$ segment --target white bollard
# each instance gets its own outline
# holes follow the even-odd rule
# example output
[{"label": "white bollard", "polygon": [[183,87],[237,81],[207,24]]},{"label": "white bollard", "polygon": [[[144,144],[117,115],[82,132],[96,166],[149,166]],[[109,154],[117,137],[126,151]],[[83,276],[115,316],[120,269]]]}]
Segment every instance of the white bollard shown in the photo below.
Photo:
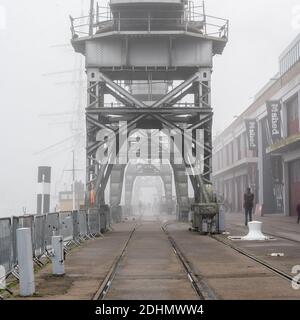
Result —
[{"label": "white bollard", "polygon": [[63,275],[65,274],[64,267],[64,256],[63,237],[61,236],[53,236],[52,239],[53,254],[52,261],[52,274],[55,275]]},{"label": "white bollard", "polygon": [[267,240],[268,238],[262,232],[262,222],[258,221],[253,221],[248,223],[249,231],[249,232],[246,236],[242,237],[242,240],[254,241],[257,240]]},{"label": "white bollard", "polygon": [[35,292],[34,271],[33,264],[33,257],[31,236],[31,232],[30,228],[18,228],[17,231],[17,252],[19,271],[19,287],[20,296],[24,297],[33,295]]}]

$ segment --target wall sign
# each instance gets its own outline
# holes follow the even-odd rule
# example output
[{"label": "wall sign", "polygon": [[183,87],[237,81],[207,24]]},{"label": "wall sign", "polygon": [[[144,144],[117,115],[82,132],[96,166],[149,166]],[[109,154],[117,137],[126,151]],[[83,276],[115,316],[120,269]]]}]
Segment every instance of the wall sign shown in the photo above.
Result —
[{"label": "wall sign", "polygon": [[257,145],[258,141],[257,134],[257,124],[256,119],[249,119],[245,120],[247,136],[248,138],[248,149],[251,150],[257,150]]},{"label": "wall sign", "polygon": [[269,129],[272,140],[273,144],[274,143],[281,139],[281,102],[278,100],[274,101],[267,101],[266,103],[268,118]]}]

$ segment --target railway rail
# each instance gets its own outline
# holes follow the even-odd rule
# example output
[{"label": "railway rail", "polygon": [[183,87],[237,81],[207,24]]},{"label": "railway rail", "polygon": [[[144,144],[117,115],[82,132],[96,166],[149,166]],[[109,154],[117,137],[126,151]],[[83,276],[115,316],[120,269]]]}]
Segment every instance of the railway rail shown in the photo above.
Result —
[{"label": "railway rail", "polygon": [[[262,266],[274,274],[286,280],[291,283],[293,281],[295,281],[293,276],[281,270],[267,262],[244,250],[224,239],[223,239],[216,235],[210,235],[211,238],[217,241],[230,248],[241,255],[242,255],[253,261],[259,265]],[[275,238],[280,239],[286,240],[297,243],[300,243],[300,241],[299,241],[285,237],[279,236],[275,234],[269,233],[264,233]],[[179,249],[174,240],[172,240],[172,241],[176,247],[177,246],[177,251],[180,252],[180,249]],[[192,269],[190,273],[193,273]]]},{"label": "railway rail", "polygon": [[[162,231],[166,236],[175,255],[182,266],[186,274],[187,278],[195,292],[199,300],[217,300],[218,298],[216,295],[205,283],[201,281],[193,271],[188,261],[184,255],[179,248],[175,241],[163,225],[161,227]],[[116,274],[121,262],[126,254],[127,249],[137,229],[142,223],[138,222],[134,227],[125,243],[120,252],[116,258],[100,287],[94,296],[92,300],[104,300],[108,293],[110,289],[115,278]]]},{"label": "railway rail", "polygon": [[[217,293],[205,282],[205,278],[203,278],[193,270],[193,267],[191,263],[184,254],[179,245],[172,235],[168,230],[167,225],[174,223],[165,221],[164,223],[157,221],[153,221],[161,224],[160,228],[168,240],[170,247],[174,253],[180,265],[182,266],[188,280],[196,295],[198,300],[216,300],[220,299]],[[113,284],[117,272],[125,256],[129,245],[135,239],[132,239],[138,228],[149,221],[142,222],[140,219],[130,233],[124,245],[115,260],[100,287],[94,296],[92,300],[104,300]],[[233,244],[217,235],[211,235],[210,238],[230,248],[240,255],[246,257],[260,266],[263,267],[277,276],[289,282],[295,281],[293,276],[279,269],[267,262]],[[118,289],[118,285],[115,283],[115,289]]]},{"label": "railway rail", "polygon": [[120,253],[116,258],[107,275],[100,287],[96,293],[93,298],[93,300],[103,300],[105,297],[111,285],[116,273],[116,271],[125,253],[129,243],[132,237],[136,230],[137,226],[137,224],[136,224],[131,232]]},{"label": "railway rail", "polygon": [[282,271],[268,263],[259,258],[252,254],[240,248],[217,236],[211,235],[211,238],[229,247],[240,254],[246,257],[269,270],[270,271],[280,277],[290,282],[293,281],[293,276],[289,275],[289,274]]},{"label": "railway rail", "polygon": [[182,264],[187,274],[188,278],[192,285],[192,286],[197,293],[201,300],[217,300],[218,298],[216,294],[196,275],[187,259],[180,249],[173,237],[170,235],[166,228],[166,226],[162,226],[162,229],[167,236],[172,246],[175,253]]}]

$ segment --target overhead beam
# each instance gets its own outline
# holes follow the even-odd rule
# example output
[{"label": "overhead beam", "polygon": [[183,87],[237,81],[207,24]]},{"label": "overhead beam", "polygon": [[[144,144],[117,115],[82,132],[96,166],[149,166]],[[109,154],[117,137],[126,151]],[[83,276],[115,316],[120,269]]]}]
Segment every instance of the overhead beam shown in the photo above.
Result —
[{"label": "overhead beam", "polygon": [[172,100],[168,103],[168,106],[172,106],[177,103],[177,102],[181,100],[187,95],[191,93],[193,93],[193,87],[190,87],[177,96]]},{"label": "overhead beam", "polygon": [[[183,134],[184,130],[182,128],[164,118],[162,115],[158,114],[154,114],[151,116],[159,120],[163,123],[168,127],[172,129],[176,129],[181,131]],[[202,144],[198,141],[192,137],[192,135],[187,132],[185,132],[186,136],[195,144],[201,148],[209,152],[211,152],[211,148],[210,148],[204,144],[204,145]]]},{"label": "overhead beam", "polygon": [[211,112],[211,108],[188,107],[167,107],[159,108],[159,110],[148,107],[141,109],[142,108],[124,107],[104,107],[102,108],[91,108],[88,110],[88,114],[107,114],[118,115],[142,113],[159,113],[159,114],[163,113],[167,113],[175,115],[178,114],[206,114],[210,112]]},{"label": "overhead beam", "polygon": [[[128,105],[130,106],[133,104],[129,102],[128,101],[128,100],[124,98],[115,91],[114,91],[110,88],[107,86],[106,85],[106,89],[107,93],[111,95],[120,102],[124,104],[124,105]],[[131,108],[136,110],[136,108],[132,108],[131,106]],[[98,109],[100,109],[99,107]],[[102,107],[101,109],[103,109]]]},{"label": "overhead beam", "polygon": [[163,97],[156,102],[152,105],[150,106],[153,108],[157,108],[166,103],[176,96],[179,93],[196,80],[199,79],[200,74],[198,72],[196,73],[188,79],[172,90]]},{"label": "overhead beam", "polygon": [[147,107],[146,105],[137,99],[131,94],[126,90],[117,84],[108,77],[101,72],[99,70],[99,76],[103,81],[114,89],[123,96],[124,96],[127,101],[131,104],[135,105],[138,108],[143,108]]}]

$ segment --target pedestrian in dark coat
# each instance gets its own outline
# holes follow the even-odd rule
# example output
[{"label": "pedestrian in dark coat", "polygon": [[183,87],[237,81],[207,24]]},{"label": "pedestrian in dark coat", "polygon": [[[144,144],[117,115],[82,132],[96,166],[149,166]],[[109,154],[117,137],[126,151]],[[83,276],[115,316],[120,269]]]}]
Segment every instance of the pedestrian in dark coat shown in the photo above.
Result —
[{"label": "pedestrian in dark coat", "polygon": [[254,194],[252,193],[250,188],[247,188],[247,190],[245,194],[244,195],[244,200],[245,218],[245,224],[247,227],[248,221],[252,221],[252,212],[254,204]]}]

